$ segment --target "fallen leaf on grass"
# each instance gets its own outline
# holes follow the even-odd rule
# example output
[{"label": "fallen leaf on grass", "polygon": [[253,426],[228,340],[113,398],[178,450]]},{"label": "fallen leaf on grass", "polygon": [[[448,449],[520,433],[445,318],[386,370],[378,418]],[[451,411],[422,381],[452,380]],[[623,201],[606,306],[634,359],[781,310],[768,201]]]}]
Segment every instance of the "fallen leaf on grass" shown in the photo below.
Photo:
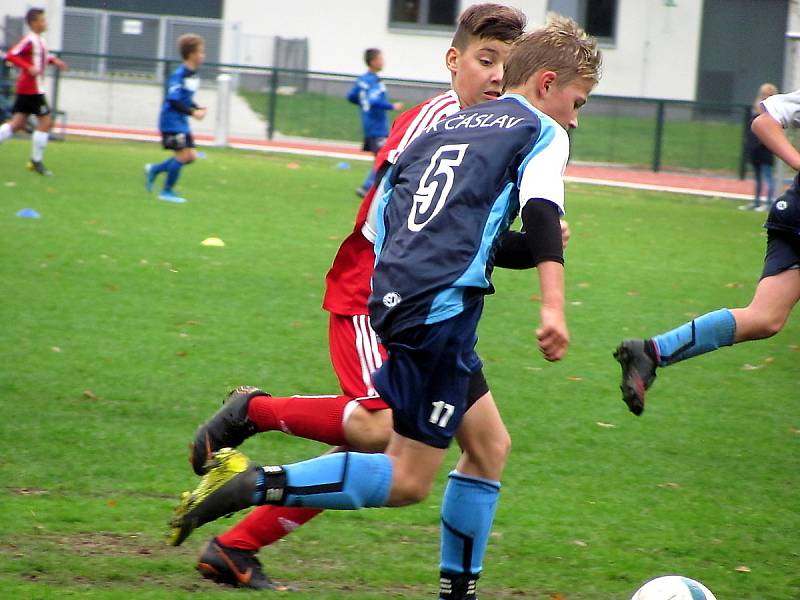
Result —
[{"label": "fallen leaf on grass", "polygon": [[627,293],[628,296],[632,296],[632,297],[641,295],[639,294],[641,293],[637,290],[629,290]]},{"label": "fallen leaf on grass", "polygon": [[587,547],[588,544],[585,541],[577,539],[572,541],[574,542],[573,543],[578,546],[583,547]]},{"label": "fallen leaf on grass", "polygon": [[540,302],[542,299],[542,297],[541,296],[537,294],[534,294],[529,297],[529,300],[536,302]]},{"label": "fallen leaf on grass", "polygon": [[93,400],[97,400],[97,395],[90,389],[85,389],[83,392],[83,396],[88,399]]},{"label": "fallen leaf on grass", "polygon": [[751,568],[745,565],[740,565],[733,569],[737,572],[743,573],[747,573],[751,572]]},{"label": "fallen leaf on grass", "polygon": [[747,371],[760,369],[762,367],[759,365],[751,365],[753,364],[745,363],[741,368],[742,370],[746,370]]},{"label": "fallen leaf on grass", "polygon": [[180,357],[184,357],[187,356],[188,353],[185,351],[178,351],[177,353],[176,351],[176,356]]},{"label": "fallen leaf on grass", "polygon": [[725,285],[726,288],[739,288],[743,287],[743,284],[739,282],[731,282],[726,284]]},{"label": "fallen leaf on grass", "polygon": [[117,501],[113,499],[109,499],[107,502],[107,504],[110,508],[114,508],[118,505]]},{"label": "fallen leaf on grass", "polygon": [[291,169],[298,169],[300,168],[300,164],[295,162],[291,162],[286,165],[286,168]]},{"label": "fallen leaf on grass", "polygon": [[767,357],[764,361],[765,364],[771,364],[775,362],[775,358],[773,357]]},{"label": "fallen leaf on grass", "polygon": [[50,348],[52,351],[58,353],[62,352],[62,350],[61,348],[57,346],[54,346]]},{"label": "fallen leaf on grass", "polygon": [[658,487],[660,487],[664,489],[679,489],[682,487],[680,484],[673,482],[666,482],[664,483],[658,484]]},{"label": "fallen leaf on grass", "polygon": [[791,344],[789,347],[789,348],[791,351],[800,352],[800,345],[795,344]]},{"label": "fallen leaf on grass", "polygon": [[581,282],[576,285],[580,288],[587,288],[591,287],[591,284],[588,282]]},{"label": "fallen leaf on grass", "polygon": [[583,381],[583,378],[578,376],[568,376],[567,379],[571,381]]},{"label": "fallen leaf on grass", "polygon": [[616,425],[609,423],[599,421],[595,423],[597,426],[605,428],[614,428],[617,426]]},{"label": "fallen leaf on grass", "polygon": [[16,182],[12,181],[8,181],[3,184],[7,187],[14,187],[17,185]]}]

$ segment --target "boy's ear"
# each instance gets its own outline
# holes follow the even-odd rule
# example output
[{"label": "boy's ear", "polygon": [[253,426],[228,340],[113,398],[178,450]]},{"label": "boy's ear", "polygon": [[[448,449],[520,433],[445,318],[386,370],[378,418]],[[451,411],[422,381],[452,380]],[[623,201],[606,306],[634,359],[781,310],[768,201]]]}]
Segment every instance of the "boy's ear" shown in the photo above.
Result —
[{"label": "boy's ear", "polygon": [[546,96],[555,84],[557,79],[557,73],[550,70],[545,70],[536,74],[536,86],[538,94],[542,97]]},{"label": "boy's ear", "polygon": [[451,74],[455,75],[458,70],[458,65],[460,56],[460,52],[456,47],[451,46],[446,52],[445,59],[446,67]]}]

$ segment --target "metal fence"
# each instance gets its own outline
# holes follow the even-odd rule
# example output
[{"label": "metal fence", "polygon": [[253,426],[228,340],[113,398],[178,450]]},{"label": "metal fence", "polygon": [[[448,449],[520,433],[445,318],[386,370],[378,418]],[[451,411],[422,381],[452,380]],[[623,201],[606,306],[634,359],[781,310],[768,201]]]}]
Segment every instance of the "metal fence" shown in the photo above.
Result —
[{"label": "metal fence", "polygon": [[[747,165],[744,153],[744,141],[750,107],[743,105],[706,104],[682,101],[616,97],[595,95],[581,112],[579,128],[571,133],[573,161],[618,164],[655,170],[686,171],[744,177]],[[326,73],[303,70],[214,63],[206,63],[204,83],[197,95],[197,102],[214,111],[216,74],[225,73],[233,78],[229,135],[272,139],[291,138],[312,138],[359,145],[362,138],[358,109],[343,98],[355,80],[354,74]],[[154,129],[162,96],[164,79],[180,62],[176,60],[64,51],[61,57],[71,65],[70,70],[53,78],[51,103],[65,115],[70,124],[82,123]],[[392,101],[402,101],[409,107],[448,88],[448,83],[384,79]],[[199,132],[213,133],[213,120],[192,125]]]}]

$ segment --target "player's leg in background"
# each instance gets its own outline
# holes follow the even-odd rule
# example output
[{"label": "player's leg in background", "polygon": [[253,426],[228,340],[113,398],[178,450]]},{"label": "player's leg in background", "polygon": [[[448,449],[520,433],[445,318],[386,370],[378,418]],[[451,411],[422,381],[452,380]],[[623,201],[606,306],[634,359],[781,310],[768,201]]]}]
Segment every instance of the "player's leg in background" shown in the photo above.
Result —
[{"label": "player's leg in background", "polygon": [[9,121],[0,125],[0,144],[11,137],[15,131],[17,131],[23,128],[27,119],[27,115],[24,113],[14,113]]},{"label": "player's leg in background", "polygon": [[383,401],[375,397],[376,392],[372,384],[372,373],[382,365],[387,356],[385,348],[378,342],[377,337],[371,326],[368,315],[339,315],[331,313],[329,320],[329,350],[331,362],[345,396],[353,398],[370,398],[359,401],[355,401],[346,407],[342,416],[343,434],[349,447],[365,452],[382,452],[386,447],[392,432],[392,419],[391,412]]},{"label": "player's leg in background", "polygon": [[181,174],[181,171],[184,166],[190,164],[195,160],[197,155],[196,150],[192,147],[184,147],[176,151],[172,161],[167,167],[166,172],[167,174],[162,192],[167,193],[172,193],[175,186]]},{"label": "player's leg in background", "polygon": [[762,164],[763,174],[766,181],[766,195],[765,204],[767,209],[771,208],[774,199],[775,185],[773,170],[773,165],[766,163]]},{"label": "player's leg in background", "polygon": [[763,165],[760,163],[753,163],[752,165],[754,170],[755,186],[754,199],[753,206],[756,208],[760,206],[760,201],[762,193],[762,188],[764,183],[763,178],[764,173],[763,170]]},{"label": "player's leg in background", "polygon": [[476,582],[482,571],[484,556],[492,527],[500,490],[500,480],[511,446],[511,440],[490,392],[486,392],[466,413],[456,435],[462,453],[455,470],[450,473],[441,508],[441,530],[440,599],[452,600],[475,597]]}]

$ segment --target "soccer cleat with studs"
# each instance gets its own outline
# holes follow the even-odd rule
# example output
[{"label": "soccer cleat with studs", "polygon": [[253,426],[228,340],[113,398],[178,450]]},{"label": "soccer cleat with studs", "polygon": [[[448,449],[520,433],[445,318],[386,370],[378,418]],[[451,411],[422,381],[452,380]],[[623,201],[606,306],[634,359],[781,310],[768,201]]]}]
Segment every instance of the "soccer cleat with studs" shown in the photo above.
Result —
[{"label": "soccer cleat with studs", "polygon": [[625,340],[618,346],[613,355],[622,368],[622,379],[620,387],[623,395],[623,399],[631,412],[638,416],[644,411],[646,390],[650,388],[656,377],[656,363],[647,353],[645,349],[646,341],[638,339]]},{"label": "soccer cleat with studs", "polygon": [[477,582],[481,574],[455,573],[440,571],[440,581],[439,600],[477,600]]},{"label": "soccer cleat with studs", "polygon": [[224,448],[213,454],[208,464],[209,470],[202,478],[199,485],[191,492],[184,492],[169,524],[170,528],[167,539],[168,544],[178,547],[197,527],[256,504],[263,503],[265,496],[271,500],[279,500],[282,496],[285,485],[285,476],[278,466],[279,472],[273,474],[272,481],[277,483],[277,488],[264,490],[267,473],[266,469],[252,464],[244,454],[231,448]]},{"label": "soccer cleat with studs", "polygon": [[217,583],[258,590],[285,591],[291,591],[291,587],[275,582],[265,574],[255,551],[234,548],[223,545],[215,536],[205,547],[198,560],[197,569],[203,576]]},{"label": "soccer cleat with studs", "polygon": [[247,413],[250,399],[257,396],[269,396],[269,394],[253,386],[240,386],[228,394],[221,409],[197,429],[194,440],[190,447],[190,462],[195,473],[202,476],[206,471],[206,463],[214,452],[222,448],[234,448],[239,446],[244,440],[258,432],[256,425],[247,417]]},{"label": "soccer cleat with studs", "polygon": [[53,172],[46,167],[42,161],[37,161],[30,159],[26,165],[28,169],[37,173],[43,176],[52,176]]}]

